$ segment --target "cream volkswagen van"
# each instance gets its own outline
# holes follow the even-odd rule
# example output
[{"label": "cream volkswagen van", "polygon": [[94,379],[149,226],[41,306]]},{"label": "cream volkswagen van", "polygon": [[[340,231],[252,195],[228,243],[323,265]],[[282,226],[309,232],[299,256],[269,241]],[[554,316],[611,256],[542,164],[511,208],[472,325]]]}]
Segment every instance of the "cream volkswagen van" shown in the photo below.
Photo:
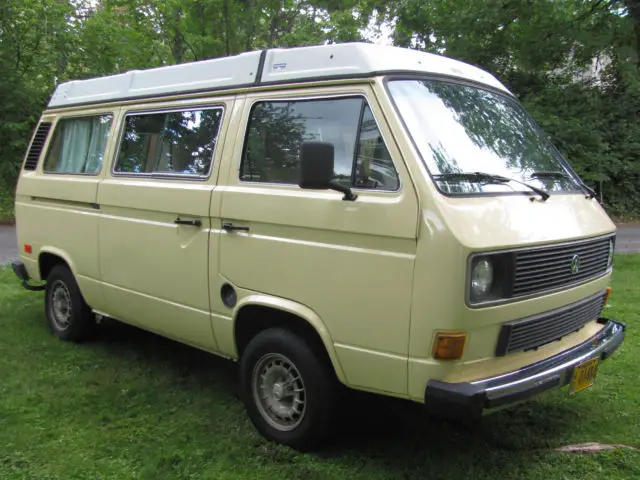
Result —
[{"label": "cream volkswagen van", "polygon": [[58,86],[35,129],[18,182],[15,204],[20,255],[13,268],[27,289],[44,290],[45,314],[52,333],[64,340],[82,341],[103,317],[113,318],[238,362],[241,395],[251,421],[264,437],[302,450],[317,447],[326,434],[342,386],[421,402],[432,415],[469,419],[563,386],[573,395],[594,383],[599,364],[623,342],[625,324],[601,316],[608,298],[616,229],[595,198],[511,93],[490,73],[449,58],[400,48],[354,43],[249,52],[236,56],[65,83]]}]

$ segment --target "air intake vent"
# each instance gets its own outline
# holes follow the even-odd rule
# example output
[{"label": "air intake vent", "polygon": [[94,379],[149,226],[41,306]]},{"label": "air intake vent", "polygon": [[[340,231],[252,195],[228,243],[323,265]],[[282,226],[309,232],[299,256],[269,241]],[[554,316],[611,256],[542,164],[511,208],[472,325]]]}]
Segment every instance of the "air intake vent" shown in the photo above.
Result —
[{"label": "air intake vent", "polygon": [[560,339],[583,328],[586,324],[599,318],[605,303],[605,294],[601,292],[593,296],[561,308],[538,315],[502,325],[496,352],[496,356],[502,356],[514,352],[531,350]]},{"label": "air intake vent", "polygon": [[32,143],[29,150],[23,169],[26,170],[35,170],[38,164],[38,161],[51,126],[51,122],[41,122],[38,127]]}]

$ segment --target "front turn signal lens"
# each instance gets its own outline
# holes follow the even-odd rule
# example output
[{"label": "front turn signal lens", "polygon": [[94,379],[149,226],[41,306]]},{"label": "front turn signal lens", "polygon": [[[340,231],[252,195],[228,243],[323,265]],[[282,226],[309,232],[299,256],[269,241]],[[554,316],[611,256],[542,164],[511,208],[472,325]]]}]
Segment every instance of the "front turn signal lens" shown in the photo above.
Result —
[{"label": "front turn signal lens", "polygon": [[606,288],[606,294],[605,292],[604,302],[603,306],[607,304],[609,300],[610,295],[612,290],[612,286],[611,288],[610,286]]},{"label": "front turn signal lens", "polygon": [[462,358],[463,353],[467,337],[467,333],[439,333],[436,335],[433,352],[433,357],[440,360],[454,360]]}]

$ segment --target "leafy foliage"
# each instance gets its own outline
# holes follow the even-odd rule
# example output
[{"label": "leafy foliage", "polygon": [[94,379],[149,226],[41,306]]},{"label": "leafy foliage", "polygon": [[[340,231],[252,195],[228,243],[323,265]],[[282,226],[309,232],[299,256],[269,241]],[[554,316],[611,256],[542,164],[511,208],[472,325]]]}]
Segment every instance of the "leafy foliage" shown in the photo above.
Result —
[{"label": "leafy foliage", "polygon": [[0,5],[0,189],[5,197],[13,191],[22,158],[36,121],[58,82],[234,54],[253,49],[361,40],[367,26],[392,25],[394,44],[456,57],[491,71],[512,89],[585,180],[600,191],[611,214],[637,217],[640,213],[640,70],[640,0],[429,0],[393,0],[386,2],[365,0],[166,0],[4,0]]},{"label": "leafy foliage", "polygon": [[530,112],[586,182],[600,190],[609,211],[616,216],[638,216],[640,211],[640,124],[637,119],[640,106],[640,1],[572,0],[507,0],[487,2],[483,0],[430,1],[409,0],[397,3],[387,11],[386,18],[395,20],[395,40],[397,44],[444,54],[475,64],[494,73],[515,92]]}]

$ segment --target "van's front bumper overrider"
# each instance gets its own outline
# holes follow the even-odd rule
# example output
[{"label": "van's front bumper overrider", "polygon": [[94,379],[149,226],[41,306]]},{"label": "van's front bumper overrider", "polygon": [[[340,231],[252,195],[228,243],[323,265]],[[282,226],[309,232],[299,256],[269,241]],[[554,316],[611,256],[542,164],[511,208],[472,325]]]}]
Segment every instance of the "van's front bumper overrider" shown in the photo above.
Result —
[{"label": "van's front bumper overrider", "polygon": [[604,361],[618,348],[624,339],[626,324],[601,317],[598,322],[605,325],[597,334],[581,344],[552,357],[502,375],[470,382],[450,383],[434,380],[428,382],[425,392],[425,404],[429,413],[441,417],[459,419],[478,418],[486,410],[501,407],[527,399],[547,390],[569,384],[575,367],[585,361],[597,357]]}]

